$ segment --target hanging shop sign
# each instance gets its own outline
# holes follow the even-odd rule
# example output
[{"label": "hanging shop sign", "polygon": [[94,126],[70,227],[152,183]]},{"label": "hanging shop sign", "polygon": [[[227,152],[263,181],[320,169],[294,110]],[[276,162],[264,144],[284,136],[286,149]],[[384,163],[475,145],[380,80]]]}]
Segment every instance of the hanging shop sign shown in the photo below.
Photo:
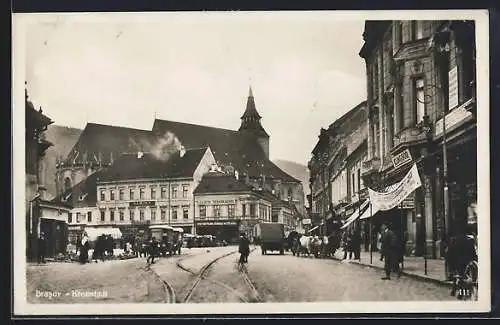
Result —
[{"label": "hanging shop sign", "polygon": [[235,220],[219,220],[215,221],[197,221],[196,224],[198,226],[226,226],[224,225],[237,226],[238,224],[239,223]]},{"label": "hanging shop sign", "polygon": [[401,203],[401,208],[404,209],[413,209],[415,206],[414,196],[412,195],[410,195],[404,199]]},{"label": "hanging shop sign", "polygon": [[389,210],[397,206],[410,194],[416,189],[421,186],[421,181],[416,164],[414,164],[410,170],[400,182],[396,184],[390,191],[383,193],[374,191],[368,188],[370,200],[374,211],[384,211]]},{"label": "hanging shop sign", "polygon": [[408,163],[412,162],[412,157],[409,149],[407,149],[403,151],[392,157],[392,160],[394,168],[397,169]]},{"label": "hanging shop sign", "polygon": [[449,109],[452,109],[458,106],[459,97],[458,94],[458,79],[457,66],[453,67],[450,71],[449,69],[448,76],[449,83],[448,90],[449,97],[448,101],[448,105]]},{"label": "hanging shop sign", "polygon": [[[463,121],[469,117],[473,114],[465,108],[471,103],[469,101],[452,110],[446,114],[445,119],[446,124],[445,125],[445,129],[447,130]],[[443,131],[443,119],[441,119],[436,122],[435,127],[435,135],[438,136],[442,135]]]},{"label": "hanging shop sign", "polygon": [[142,207],[151,206],[155,206],[156,202],[157,201],[131,201],[133,202],[129,202],[129,206],[132,207]]}]

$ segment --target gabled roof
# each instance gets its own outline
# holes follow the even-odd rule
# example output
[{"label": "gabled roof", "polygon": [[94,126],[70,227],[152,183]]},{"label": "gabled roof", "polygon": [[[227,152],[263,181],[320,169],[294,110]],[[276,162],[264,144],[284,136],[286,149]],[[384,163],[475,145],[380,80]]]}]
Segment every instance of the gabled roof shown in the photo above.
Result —
[{"label": "gabled roof", "polygon": [[51,202],[58,203],[67,204],[73,207],[86,206],[96,206],[97,200],[97,180],[106,170],[104,169],[92,174],[83,180],[61,194],[55,197]]},{"label": "gabled roof", "polygon": [[159,136],[163,135],[169,132],[173,133],[186,149],[204,147],[209,146],[217,162],[223,165],[233,165],[242,176],[246,171],[250,177],[257,178],[263,175],[269,178],[280,179],[287,182],[301,182],[284,172],[267,158],[262,148],[255,138],[249,134],[245,134],[232,130],[212,127],[165,120],[155,119],[153,127],[153,132]]},{"label": "gabled roof", "polygon": [[242,180],[237,180],[234,176],[230,175],[222,174],[218,172],[207,172],[203,177],[201,181],[197,187],[194,191],[194,194],[211,194],[232,192],[248,192],[252,191],[252,186],[247,184]]},{"label": "gabled roof", "polygon": [[172,153],[169,157],[165,157],[160,160],[151,153],[144,153],[141,157],[137,154],[124,154],[117,159],[105,172],[100,175],[97,182],[109,182],[122,180],[171,178],[177,178],[192,177],[205,153],[209,149],[205,148],[199,148],[186,150],[183,156],[180,155],[179,151]]},{"label": "gabled roof", "polygon": [[78,140],[67,156],[64,164],[82,163],[86,160],[92,163],[98,163],[99,159],[104,164],[111,163],[111,160],[116,158],[122,154],[141,151],[146,152],[150,151],[156,142],[156,139],[151,131],[117,126],[105,125],[93,123],[87,123]]}]

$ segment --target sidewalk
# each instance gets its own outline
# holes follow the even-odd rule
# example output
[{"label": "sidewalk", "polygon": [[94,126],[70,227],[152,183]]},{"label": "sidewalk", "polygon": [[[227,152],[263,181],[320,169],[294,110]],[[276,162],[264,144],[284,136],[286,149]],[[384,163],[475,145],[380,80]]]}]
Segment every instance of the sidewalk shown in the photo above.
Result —
[{"label": "sidewalk", "polygon": [[[404,256],[404,264],[403,273],[404,275],[444,285],[451,285],[451,282],[446,280],[445,271],[445,261],[441,259],[427,259],[427,276],[425,273],[425,261],[423,257]],[[372,252],[372,263],[370,263],[370,252],[366,252],[362,249],[360,261],[356,260],[349,260],[347,259],[343,262],[354,264],[358,264],[384,270],[384,262],[380,260],[380,252]],[[336,251],[335,258],[342,260],[344,253],[342,249]]]}]

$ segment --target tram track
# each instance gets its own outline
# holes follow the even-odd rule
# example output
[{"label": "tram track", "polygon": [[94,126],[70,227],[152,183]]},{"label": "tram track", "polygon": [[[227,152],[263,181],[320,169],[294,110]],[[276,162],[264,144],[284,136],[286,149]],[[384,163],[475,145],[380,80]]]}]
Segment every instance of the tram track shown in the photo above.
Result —
[{"label": "tram track", "polygon": [[151,269],[150,265],[148,264],[145,268],[146,272],[148,272],[154,276],[162,285],[165,292],[165,303],[172,304],[176,303],[176,296],[175,291],[171,285],[166,281],[161,278],[155,271]]},{"label": "tram track", "polygon": [[[242,302],[260,302],[261,299],[255,287],[245,272],[239,272],[242,276],[244,282],[250,290],[253,297],[249,301],[241,291],[235,289],[220,281],[209,279],[208,280],[207,275],[212,266],[222,259],[228,257],[237,253],[237,251],[233,251],[228,253],[221,255],[204,265],[198,273],[194,272],[183,265],[182,262],[184,259],[176,261],[176,266],[182,270],[196,276],[188,285],[188,289],[184,297],[181,302],[186,303],[190,302],[196,290],[200,283],[204,280],[223,288],[232,293]],[[252,252],[257,248],[255,248],[250,251]]]}]

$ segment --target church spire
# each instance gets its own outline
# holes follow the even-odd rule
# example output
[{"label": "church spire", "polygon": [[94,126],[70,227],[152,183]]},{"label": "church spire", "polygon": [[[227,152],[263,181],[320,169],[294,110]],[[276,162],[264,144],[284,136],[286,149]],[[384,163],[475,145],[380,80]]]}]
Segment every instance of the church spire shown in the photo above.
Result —
[{"label": "church spire", "polygon": [[252,120],[256,120],[257,122],[262,118],[259,114],[256,109],[253,93],[251,86],[249,86],[249,93],[247,101],[246,109],[242,117],[241,116],[242,122],[242,128],[243,126],[243,122],[245,119]]}]

